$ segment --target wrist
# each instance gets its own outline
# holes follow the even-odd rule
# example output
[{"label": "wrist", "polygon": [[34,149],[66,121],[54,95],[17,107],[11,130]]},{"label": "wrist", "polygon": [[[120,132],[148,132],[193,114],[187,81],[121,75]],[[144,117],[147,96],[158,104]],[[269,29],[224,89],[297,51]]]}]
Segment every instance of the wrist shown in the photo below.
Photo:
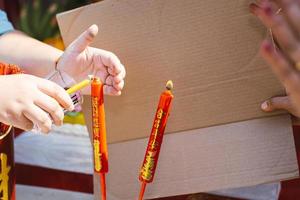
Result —
[{"label": "wrist", "polygon": [[53,82],[54,82],[64,88],[67,88],[76,83],[75,80],[66,73],[63,71],[58,69],[54,69],[54,71],[53,71],[45,77],[47,79]]},{"label": "wrist", "polygon": [[61,86],[61,87],[66,88],[67,88],[72,85],[75,84],[75,80],[65,72],[59,66],[60,60],[63,54],[63,52],[62,52],[59,57],[58,56],[54,62],[54,66],[53,69],[45,78],[54,82]]}]

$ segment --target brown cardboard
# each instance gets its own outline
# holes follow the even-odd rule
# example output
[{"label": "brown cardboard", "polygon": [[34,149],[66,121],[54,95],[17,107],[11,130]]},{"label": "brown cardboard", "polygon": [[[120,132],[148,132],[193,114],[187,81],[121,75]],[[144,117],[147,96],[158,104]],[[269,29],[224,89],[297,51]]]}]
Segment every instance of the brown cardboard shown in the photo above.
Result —
[{"label": "brown cardboard", "polygon": [[[106,0],[101,2],[60,14],[57,17],[64,42],[67,45],[89,26],[94,23],[99,25],[100,31],[92,46],[112,51],[118,55],[126,67],[127,73],[125,88],[121,97],[106,97],[105,101],[110,160],[110,172],[108,176],[108,194],[110,199],[136,199],[138,191],[138,173],[150,131],[159,96],[167,79],[173,79],[175,86],[174,92],[175,98],[167,128],[168,133],[165,137],[155,180],[147,189],[146,198],[151,198],[246,186],[293,178],[299,175],[290,120],[287,115],[269,117],[280,113],[267,114],[260,111],[260,102],[272,96],[283,93],[283,89],[268,67],[258,55],[259,43],[268,33],[248,11],[249,0],[228,1],[224,0],[215,1],[205,0],[157,0],[153,1],[143,0]],[[90,128],[90,100],[86,97],[84,105],[88,128]],[[99,179],[95,175],[95,199],[99,198]]]},{"label": "brown cardboard", "polygon": [[154,1],[138,0],[107,0],[58,15],[58,20],[62,36],[66,45],[67,45],[89,26],[94,23],[98,24],[100,29],[99,34],[91,45],[112,51],[118,55],[126,67],[127,73],[125,89],[121,97],[107,97],[106,101],[108,137],[109,142],[119,142],[148,136],[160,93],[164,90],[164,85],[168,79],[172,79],[175,85],[174,92],[175,98],[166,132],[170,133],[227,123],[274,115],[279,113],[265,114],[260,109],[260,103],[269,97],[283,93],[283,89],[268,67],[259,56],[258,51],[260,42],[267,34],[267,30],[248,12],[248,4],[252,1],[239,0],[233,1],[221,0],[217,2],[208,0],[158,0]]},{"label": "brown cardboard", "polygon": [[[290,120],[289,116],[278,116],[268,118],[258,119],[182,132],[181,133],[169,134],[165,136],[154,182],[148,185],[145,199],[150,199],[161,197],[171,196],[201,192],[207,192],[219,189],[235,188],[272,182],[298,176],[298,170],[297,161],[295,157],[295,152],[293,136],[290,124]],[[126,142],[118,143],[109,145],[110,161],[110,171],[107,177],[108,179],[107,192],[110,200],[128,200],[137,199],[140,183],[138,180],[138,173],[145,152],[140,150],[145,148],[148,139],[139,139]],[[99,195],[99,179],[96,175],[96,183],[94,189],[95,193]]]}]

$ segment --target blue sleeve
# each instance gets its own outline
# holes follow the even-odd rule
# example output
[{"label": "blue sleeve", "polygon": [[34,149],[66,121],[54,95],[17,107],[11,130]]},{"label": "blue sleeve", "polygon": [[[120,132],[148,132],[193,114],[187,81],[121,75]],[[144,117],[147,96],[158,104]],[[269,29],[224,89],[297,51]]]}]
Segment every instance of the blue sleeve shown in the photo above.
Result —
[{"label": "blue sleeve", "polygon": [[13,26],[12,25],[8,20],[6,13],[4,11],[0,10],[0,35],[1,35],[7,32],[14,30]]}]

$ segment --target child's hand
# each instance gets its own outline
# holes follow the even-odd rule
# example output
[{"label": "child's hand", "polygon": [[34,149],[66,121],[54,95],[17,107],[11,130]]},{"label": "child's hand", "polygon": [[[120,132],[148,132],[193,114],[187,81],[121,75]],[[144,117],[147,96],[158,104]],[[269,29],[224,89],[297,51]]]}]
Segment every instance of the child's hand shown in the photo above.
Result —
[{"label": "child's hand", "polygon": [[91,47],[88,46],[96,36],[98,32],[98,28],[96,25],[92,25],[76,39],[72,42],[63,54],[58,63],[57,68],[67,73],[78,81],[86,78],[90,74],[94,75],[99,76],[101,80],[104,84],[104,93],[110,95],[120,95],[122,90],[124,86],[125,70],[124,66],[121,63],[117,56],[110,52],[104,50]]},{"label": "child's hand", "polygon": [[300,1],[292,0],[280,0],[276,1],[270,0],[265,0],[258,4],[251,4],[250,7],[251,12],[259,18],[267,28],[271,29],[275,39],[279,45],[280,49],[273,46],[272,42],[267,39],[264,41],[261,47],[261,53],[263,57],[270,65],[273,71],[280,80],[286,89],[288,96],[282,97],[275,97],[264,102],[261,106],[263,110],[268,112],[280,109],[284,109],[296,116],[300,117],[300,39]]},{"label": "child's hand", "polygon": [[42,132],[50,132],[52,121],[57,125],[61,125],[64,116],[63,109],[64,108],[70,111],[74,109],[74,106],[71,99],[64,89],[58,85],[50,81],[29,75],[20,74],[14,75],[0,76],[0,122],[26,130],[31,130],[34,124],[38,125],[41,129]]}]

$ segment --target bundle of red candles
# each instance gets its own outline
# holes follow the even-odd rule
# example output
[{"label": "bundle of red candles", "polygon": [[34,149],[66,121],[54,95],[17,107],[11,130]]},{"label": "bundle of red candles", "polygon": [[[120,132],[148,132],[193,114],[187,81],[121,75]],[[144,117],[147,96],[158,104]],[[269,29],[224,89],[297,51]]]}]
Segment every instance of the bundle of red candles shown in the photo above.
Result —
[{"label": "bundle of red candles", "polygon": [[[170,108],[173,97],[171,90],[173,89],[173,85],[172,81],[168,81],[166,85],[166,90],[161,94],[154,120],[145,155],[144,159],[139,176],[139,180],[142,182],[139,198],[139,200],[142,200],[144,195],[147,183],[151,183],[153,181],[155,173],[163,138],[164,133],[168,117],[170,112]],[[106,137],[105,116],[104,106],[103,89],[103,85],[100,80],[100,79],[96,77],[91,77],[91,82],[92,113],[93,137],[94,166],[94,171],[100,175],[102,200],[106,200],[106,187],[105,174],[108,173],[108,157]]]}]

